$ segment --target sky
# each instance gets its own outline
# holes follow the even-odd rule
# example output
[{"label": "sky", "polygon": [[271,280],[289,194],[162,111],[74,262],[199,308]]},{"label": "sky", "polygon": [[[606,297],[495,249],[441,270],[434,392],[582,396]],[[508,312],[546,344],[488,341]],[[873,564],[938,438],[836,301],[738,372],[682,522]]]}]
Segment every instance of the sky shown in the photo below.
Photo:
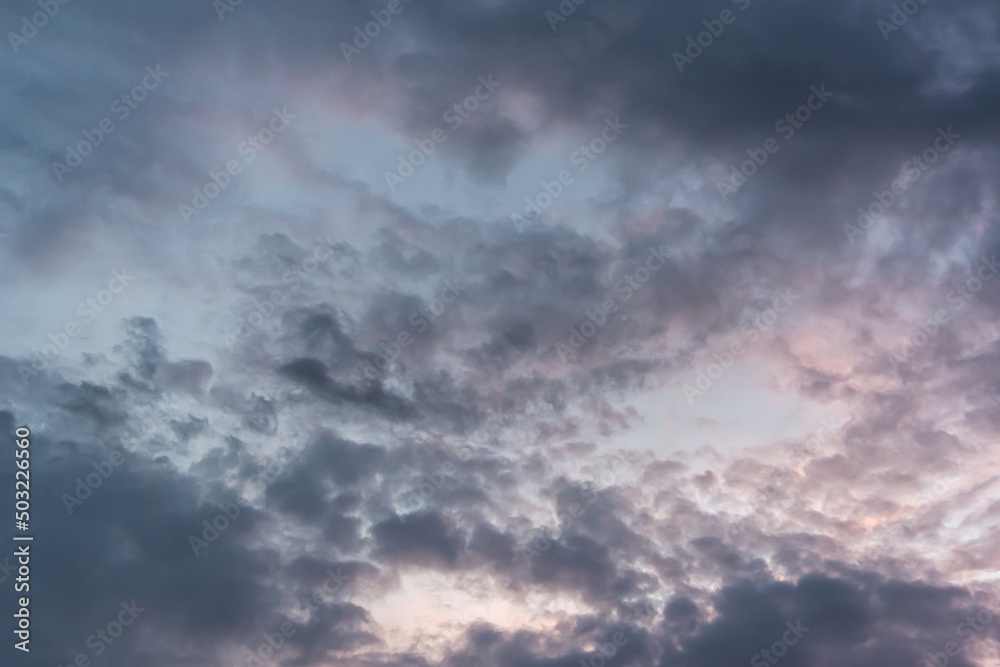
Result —
[{"label": "sky", "polygon": [[[0,513],[11,524],[0,557],[4,665],[103,667],[827,667],[1000,667],[1000,278],[1000,5],[992,1],[889,0],[341,0],[178,0],[171,2],[20,0],[0,6],[0,313]],[[31,491],[15,496],[15,473],[28,467]]]}]

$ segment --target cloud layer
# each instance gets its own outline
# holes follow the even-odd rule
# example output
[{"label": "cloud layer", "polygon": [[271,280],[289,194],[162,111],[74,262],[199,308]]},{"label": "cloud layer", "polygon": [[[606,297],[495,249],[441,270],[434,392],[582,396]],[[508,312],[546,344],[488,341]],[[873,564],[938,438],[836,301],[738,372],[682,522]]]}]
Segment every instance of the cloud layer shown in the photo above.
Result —
[{"label": "cloud layer", "polygon": [[[15,428],[30,428],[32,477],[31,654],[3,645],[4,656],[34,664],[185,666],[302,665],[498,667],[786,665],[997,665],[997,391],[1000,374],[997,102],[1000,98],[1000,11],[994,2],[589,2],[180,2],[151,6],[111,2],[6,5],[0,170],[0,306],[0,424],[13,451]],[[7,555],[2,608],[17,608]],[[4,476],[14,479],[14,454],[0,457]],[[0,512],[14,512],[14,493],[2,493]]]}]

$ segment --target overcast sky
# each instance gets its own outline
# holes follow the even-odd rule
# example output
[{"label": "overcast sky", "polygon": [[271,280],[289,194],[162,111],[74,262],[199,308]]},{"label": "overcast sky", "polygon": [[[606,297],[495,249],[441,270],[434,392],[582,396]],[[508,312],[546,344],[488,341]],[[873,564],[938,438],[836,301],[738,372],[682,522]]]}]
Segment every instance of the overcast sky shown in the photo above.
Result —
[{"label": "overcast sky", "polygon": [[[833,667],[999,667],[1000,445],[1000,5],[990,0],[713,0],[702,2],[631,0],[178,0],[163,2],[16,0],[0,6],[0,282],[0,471],[14,480],[15,428],[31,430],[31,654],[14,649],[14,546],[0,550],[6,664],[94,667],[427,667]],[[15,489],[4,483],[0,513],[11,521]]]}]

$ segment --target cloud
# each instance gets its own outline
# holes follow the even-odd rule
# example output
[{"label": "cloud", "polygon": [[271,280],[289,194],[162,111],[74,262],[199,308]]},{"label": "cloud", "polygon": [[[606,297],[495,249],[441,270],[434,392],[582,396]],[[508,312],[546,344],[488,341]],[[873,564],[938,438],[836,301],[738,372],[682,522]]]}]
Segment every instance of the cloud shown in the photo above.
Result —
[{"label": "cloud", "polygon": [[[780,659],[783,664],[916,664],[959,644],[948,665],[987,664],[1000,636],[993,623],[964,634],[981,609],[997,610],[993,588],[999,286],[979,273],[997,252],[997,5],[983,0],[923,6],[886,39],[879,26],[895,3],[586,1],[552,29],[556,1],[407,2],[382,26],[391,4],[253,1],[220,16],[211,2],[142,6],[104,0],[64,5],[2,64],[0,303],[6,316],[0,352],[0,429],[31,428],[33,653],[39,661],[70,665],[79,653],[105,665],[240,665],[286,622],[296,628],[273,661],[301,665],[580,665],[698,666]],[[122,265],[142,276],[65,344],[59,334]],[[403,184],[390,191],[383,176],[439,127],[448,135]],[[235,159],[243,169],[188,223],[177,210]],[[693,406],[682,387],[722,358],[736,341],[747,347]],[[575,180],[521,230],[510,221],[565,169]],[[681,72],[674,60],[726,8],[738,16]],[[98,655],[92,637],[132,601],[145,611]],[[736,191],[720,198],[719,187],[772,137],[781,143]],[[248,149],[277,109],[289,109],[294,126],[260,149]],[[0,23],[16,34],[46,5],[0,8]],[[777,294],[790,288],[802,297],[772,324],[758,326]],[[598,152],[593,143],[608,117],[628,125],[612,146]],[[342,47],[374,20],[379,34],[347,62]],[[856,236],[844,233],[875,201],[885,209]],[[817,88],[834,93],[807,118],[794,116]],[[89,153],[60,180],[52,169],[72,151]],[[456,127],[446,114],[472,95],[478,104]],[[947,151],[926,152],[941,132],[961,135]],[[153,89],[143,85],[147,65],[170,73]],[[485,100],[474,96],[481,77],[502,82]],[[569,359],[560,349],[594,324]],[[0,513],[16,511],[12,494],[0,494]],[[15,458],[4,456],[0,472],[13,480]],[[574,151],[601,153],[580,168]]]}]

